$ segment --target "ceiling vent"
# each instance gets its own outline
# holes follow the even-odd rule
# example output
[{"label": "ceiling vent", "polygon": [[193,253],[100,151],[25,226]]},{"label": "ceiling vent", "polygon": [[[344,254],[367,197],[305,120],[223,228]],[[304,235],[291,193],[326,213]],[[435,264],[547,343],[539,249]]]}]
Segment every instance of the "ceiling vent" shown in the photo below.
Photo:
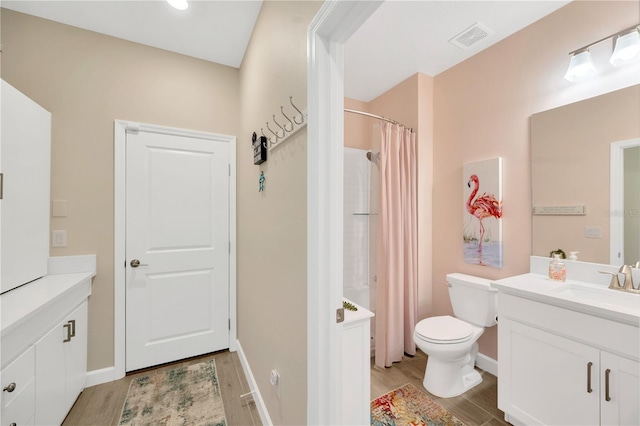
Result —
[{"label": "ceiling vent", "polygon": [[470,27],[465,30],[451,39],[450,42],[458,47],[463,49],[467,49],[478,42],[482,40],[488,36],[494,33],[479,23],[475,23]]}]

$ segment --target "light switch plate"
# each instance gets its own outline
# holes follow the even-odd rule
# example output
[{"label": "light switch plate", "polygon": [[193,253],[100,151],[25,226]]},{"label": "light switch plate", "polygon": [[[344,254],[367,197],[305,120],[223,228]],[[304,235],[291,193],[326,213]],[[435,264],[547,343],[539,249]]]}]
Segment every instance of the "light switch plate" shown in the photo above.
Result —
[{"label": "light switch plate", "polygon": [[602,238],[602,227],[594,226],[586,226],[585,229],[585,237],[588,238]]},{"label": "light switch plate", "polygon": [[67,247],[67,231],[65,230],[52,230],[52,234],[51,245],[54,248],[62,248]]}]

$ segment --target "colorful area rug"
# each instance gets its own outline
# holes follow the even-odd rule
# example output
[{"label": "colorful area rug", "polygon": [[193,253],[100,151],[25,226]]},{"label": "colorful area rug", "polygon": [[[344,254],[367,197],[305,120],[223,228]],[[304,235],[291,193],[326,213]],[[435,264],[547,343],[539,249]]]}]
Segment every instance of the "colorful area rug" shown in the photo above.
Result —
[{"label": "colorful area rug", "polygon": [[403,386],[377,398],[371,402],[371,425],[376,426],[415,426],[419,425],[430,426],[465,426],[464,423],[455,417],[425,393],[409,383]]},{"label": "colorful area rug", "polygon": [[226,426],[226,419],[214,359],[201,363],[180,367],[164,372],[152,372],[148,375],[140,376],[131,382],[120,419],[119,425],[193,425]]}]

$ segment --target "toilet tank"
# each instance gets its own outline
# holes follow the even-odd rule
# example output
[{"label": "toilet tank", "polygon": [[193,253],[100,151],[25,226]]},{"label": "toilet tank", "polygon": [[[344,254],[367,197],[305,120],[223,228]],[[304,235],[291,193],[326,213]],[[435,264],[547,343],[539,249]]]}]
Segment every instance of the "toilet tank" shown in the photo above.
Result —
[{"label": "toilet tank", "polygon": [[483,278],[457,273],[447,274],[446,278],[449,290],[449,294],[455,316],[458,318],[479,326],[488,327],[496,325],[495,318],[497,314],[497,289],[490,287],[490,280]]}]

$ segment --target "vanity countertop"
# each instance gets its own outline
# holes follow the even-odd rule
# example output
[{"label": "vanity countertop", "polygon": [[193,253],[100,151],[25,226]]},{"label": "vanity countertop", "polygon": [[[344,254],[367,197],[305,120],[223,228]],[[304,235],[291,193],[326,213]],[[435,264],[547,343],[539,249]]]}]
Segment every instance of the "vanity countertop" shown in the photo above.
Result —
[{"label": "vanity countertop", "polygon": [[344,312],[345,317],[344,322],[345,324],[367,319],[374,317],[374,313],[363,307],[355,303],[348,299],[344,298],[342,299],[354,305],[359,309],[356,311],[352,311],[345,309]]},{"label": "vanity countertop", "polygon": [[631,293],[608,289],[607,286],[569,279],[565,282],[553,281],[545,275],[537,273],[527,273],[508,278],[492,281],[491,286],[504,293],[558,306],[629,324],[638,327],[640,323],[640,294]]}]

